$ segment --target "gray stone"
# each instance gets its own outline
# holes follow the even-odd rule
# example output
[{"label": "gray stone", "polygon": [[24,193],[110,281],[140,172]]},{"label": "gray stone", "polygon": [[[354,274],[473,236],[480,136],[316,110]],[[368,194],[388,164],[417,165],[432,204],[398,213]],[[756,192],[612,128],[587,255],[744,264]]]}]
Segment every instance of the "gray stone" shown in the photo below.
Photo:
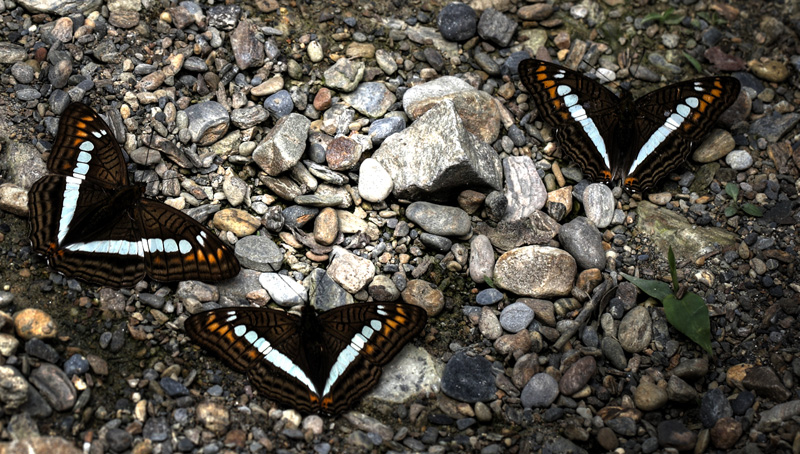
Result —
[{"label": "gray stone", "polygon": [[523,408],[545,408],[550,406],[558,396],[559,392],[558,382],[551,375],[544,373],[538,373],[532,377],[523,389],[520,397]]},{"label": "gray stone", "polygon": [[365,67],[365,63],[360,61],[352,61],[347,58],[340,58],[337,62],[326,70],[323,75],[324,82],[327,87],[344,92],[350,92],[356,89],[356,88],[363,78]]},{"label": "gray stone", "polygon": [[478,25],[478,33],[482,38],[495,44],[501,47],[505,47],[509,45],[517,28],[517,23],[500,12],[495,9],[490,7],[482,12]]},{"label": "gray stone", "polygon": [[558,237],[562,247],[574,257],[580,269],[586,269],[597,268],[603,271],[606,262],[605,251],[603,247],[601,233],[585,217],[578,217],[561,227]]},{"label": "gray stone", "polygon": [[495,384],[495,378],[491,363],[485,358],[481,356],[471,357],[460,351],[450,359],[445,367],[441,381],[441,389],[444,394],[456,400],[469,403],[484,402],[495,399],[497,388]]},{"label": "gray stone", "polygon": [[274,302],[283,307],[292,307],[304,303],[307,299],[307,290],[303,285],[290,277],[285,275],[274,273],[262,273],[259,278],[259,283],[268,293]]},{"label": "gray stone", "polygon": [[439,15],[437,24],[440,32],[445,39],[450,41],[461,42],[471,39],[477,33],[477,15],[474,9],[468,5],[460,2],[454,2],[445,6],[441,11]]},{"label": "gray stone", "polygon": [[534,318],[534,310],[527,305],[521,302],[516,302],[502,309],[499,319],[500,323],[504,330],[513,333],[519,332],[528,327]]},{"label": "gray stone", "polygon": [[215,101],[207,101],[192,105],[186,108],[185,112],[189,120],[188,127],[191,136],[191,140],[201,146],[205,146],[210,144],[222,137],[228,128],[230,118],[228,113],[223,105]]},{"label": "gray stone", "polygon": [[587,219],[600,229],[604,229],[610,225],[613,218],[615,204],[615,200],[612,191],[607,185],[600,183],[593,183],[586,187],[583,196],[584,207]]},{"label": "gray stone", "polygon": [[519,295],[528,296],[536,298],[545,298],[570,294],[578,267],[573,257],[566,252],[552,247],[532,245],[513,249],[505,253],[497,260],[494,270],[494,281],[497,287],[514,292]]},{"label": "gray stone", "polygon": [[385,84],[378,82],[367,82],[359,85],[355,91],[343,94],[342,99],[353,107],[357,111],[371,118],[381,118],[396,101],[395,95],[387,89]]},{"label": "gray stone", "polygon": [[526,218],[535,211],[543,208],[547,198],[547,191],[541,179],[531,158],[527,156],[514,156],[503,159],[503,166],[506,186],[504,195],[508,202],[508,206],[503,221],[508,222],[514,222]]},{"label": "gray stone", "polygon": [[276,176],[294,166],[300,159],[305,149],[310,124],[310,120],[299,114],[293,113],[280,119],[253,152],[253,160],[270,176]]},{"label": "gray stone", "polygon": [[406,217],[425,231],[435,235],[460,237],[468,234],[471,230],[471,223],[469,215],[460,208],[433,204],[426,202],[414,202],[407,207],[406,212]]},{"label": "gray stone", "polygon": [[373,156],[390,174],[394,183],[394,195],[401,198],[415,199],[424,197],[441,200],[459,192],[465,187],[477,188],[484,187],[501,189],[501,164],[496,152],[490,147],[465,130],[456,112],[452,101],[447,100],[431,109],[408,128],[387,138]]},{"label": "gray stone", "polygon": [[255,235],[250,235],[239,240],[235,245],[235,254],[242,266],[258,271],[267,272],[275,272],[280,270],[283,263],[283,250],[279,247],[269,238],[265,236]]}]

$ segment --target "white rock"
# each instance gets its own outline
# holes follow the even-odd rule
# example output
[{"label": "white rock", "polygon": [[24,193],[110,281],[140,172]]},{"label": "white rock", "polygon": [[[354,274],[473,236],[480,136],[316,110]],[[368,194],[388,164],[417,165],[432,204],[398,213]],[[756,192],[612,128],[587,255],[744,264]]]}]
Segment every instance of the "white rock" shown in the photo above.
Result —
[{"label": "white rock", "polygon": [[362,163],[360,167],[358,189],[359,193],[363,199],[373,203],[385,200],[391,192],[393,188],[393,182],[391,176],[383,166],[376,159],[370,158],[366,158]]}]

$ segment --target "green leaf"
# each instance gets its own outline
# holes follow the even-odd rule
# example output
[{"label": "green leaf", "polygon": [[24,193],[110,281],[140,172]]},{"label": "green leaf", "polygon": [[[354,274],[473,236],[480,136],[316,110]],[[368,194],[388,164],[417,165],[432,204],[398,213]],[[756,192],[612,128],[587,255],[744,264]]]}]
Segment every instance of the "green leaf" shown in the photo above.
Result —
[{"label": "green leaf", "polygon": [[726,217],[731,217],[735,215],[737,213],[738,209],[735,203],[731,203],[731,205],[729,205],[724,209],[724,213]]},{"label": "green leaf", "polygon": [[732,182],[730,182],[726,184],[725,189],[726,192],[735,202],[738,198],[739,190],[739,186]]},{"label": "green leaf", "polygon": [[668,252],[668,260],[669,268],[671,276],[673,293],[678,293],[678,280],[676,268],[676,263],[674,254],[670,244]]},{"label": "green leaf", "polygon": [[492,278],[488,276],[484,276],[484,280],[487,285],[493,288],[495,288],[495,285]]},{"label": "green leaf", "polygon": [[759,217],[763,216],[763,209],[751,203],[744,203],[741,207],[744,212],[754,217]]},{"label": "green leaf", "polygon": [[690,292],[685,295],[683,299],[679,300],[672,295],[668,295],[663,301],[666,317],[670,324],[712,355],[709,311],[704,301],[699,295]]},{"label": "green leaf", "polygon": [[680,24],[683,20],[684,16],[682,15],[675,15],[671,14],[667,16],[666,16],[663,22],[667,25],[675,25]]},{"label": "green leaf", "polygon": [[672,295],[672,291],[669,284],[660,281],[641,279],[624,273],[620,273],[622,276],[648,295],[660,301],[662,301],[668,296]]},{"label": "green leaf", "polygon": [[663,22],[663,17],[662,13],[650,13],[645,16],[642,21],[643,24],[651,21],[655,21],[660,23]]},{"label": "green leaf", "polygon": [[702,67],[700,63],[694,57],[687,53],[687,52],[683,51],[682,53],[683,55],[691,65],[692,65],[696,72],[701,73],[702,71]]}]

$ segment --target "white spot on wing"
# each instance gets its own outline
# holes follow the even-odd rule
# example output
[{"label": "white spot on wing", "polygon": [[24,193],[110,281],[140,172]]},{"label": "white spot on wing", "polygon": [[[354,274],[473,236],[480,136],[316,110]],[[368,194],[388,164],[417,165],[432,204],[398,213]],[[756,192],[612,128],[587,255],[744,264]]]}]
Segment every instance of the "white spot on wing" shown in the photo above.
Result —
[{"label": "white spot on wing", "polygon": [[234,334],[239,337],[243,336],[247,330],[246,326],[244,325],[238,325],[234,327]]},{"label": "white spot on wing", "polygon": [[163,241],[164,249],[165,252],[170,253],[178,251],[178,246],[177,242],[173,239],[167,239]]},{"label": "white spot on wing", "polygon": [[179,249],[182,254],[186,254],[190,252],[192,249],[191,244],[189,241],[185,240],[180,240],[179,245],[178,244]]}]

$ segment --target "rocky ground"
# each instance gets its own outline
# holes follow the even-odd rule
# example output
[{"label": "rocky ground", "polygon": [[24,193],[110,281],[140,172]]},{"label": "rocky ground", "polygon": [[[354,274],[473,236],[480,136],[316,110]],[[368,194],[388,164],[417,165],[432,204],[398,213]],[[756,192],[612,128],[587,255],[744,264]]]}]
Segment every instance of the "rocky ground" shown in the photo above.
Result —
[{"label": "rocky ground", "polygon": [[[438,2],[257,2],[246,6],[118,0],[99,7],[98,2],[7,0],[0,4],[0,138],[0,250],[4,258],[0,296],[0,452],[89,453],[446,451],[505,452],[800,452],[798,210],[800,153],[797,124],[800,12],[794,2],[682,2],[675,11],[668,2],[583,1],[579,3],[476,0],[469,5]],[[218,284],[142,282],[133,289],[103,289],[53,274],[27,241],[27,188],[43,174],[59,116],[71,101],[83,101],[104,115],[129,157],[132,178],[147,185],[147,194],[191,214],[233,244],[244,269],[235,280]],[[322,310],[348,302],[401,300],[426,307],[429,325],[384,372],[382,384],[350,412],[333,419],[278,408],[239,375],[191,345],[181,326],[189,314],[218,306],[293,306],[310,299]],[[560,159],[549,128],[540,122],[517,75],[518,62],[535,55],[609,80],[630,82],[637,96],[668,83],[700,76],[692,62],[707,73],[733,75],[743,84],[739,99],[680,171],[642,198],[583,180],[580,169]],[[666,252],[670,245],[676,253],[680,284],[703,298],[711,316],[711,355],[669,325],[661,304],[638,291],[620,273],[669,282]],[[745,202],[760,208],[763,217],[747,214]],[[737,201],[724,189],[730,182],[739,189]]]}]

